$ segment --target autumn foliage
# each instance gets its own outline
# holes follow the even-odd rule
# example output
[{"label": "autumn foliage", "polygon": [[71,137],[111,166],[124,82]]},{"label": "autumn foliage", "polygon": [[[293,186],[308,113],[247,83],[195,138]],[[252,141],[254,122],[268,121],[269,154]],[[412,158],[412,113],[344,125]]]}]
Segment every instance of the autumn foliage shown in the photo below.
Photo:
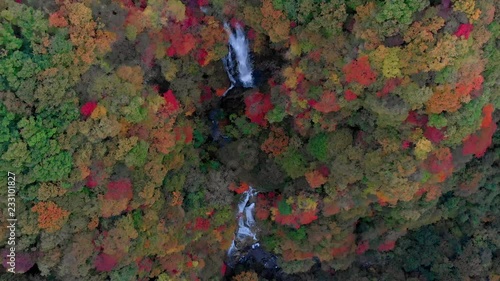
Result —
[{"label": "autumn foliage", "polygon": [[106,272],[108,272],[114,269],[114,268],[117,264],[117,258],[111,255],[104,253],[100,253],[96,258],[94,261],[94,265],[97,271]]},{"label": "autumn foliage", "polygon": [[263,151],[274,156],[278,156],[283,153],[286,149],[289,143],[289,137],[287,136],[282,128],[272,128],[268,138],[262,143],[261,148]]},{"label": "autumn foliage", "polygon": [[177,111],[180,107],[180,103],[179,102],[176,98],[172,90],[168,90],[168,91],[163,94],[163,95],[165,102],[165,107],[168,112],[173,112]]},{"label": "autumn foliage", "polygon": [[[257,191],[254,213],[259,244],[266,251],[276,255],[284,281],[311,274],[322,280],[376,280],[412,278],[422,280],[496,280],[499,246],[495,238],[498,221],[498,107],[499,53],[498,2],[490,0],[298,1],[277,0],[253,1],[168,0],[40,1],[2,0],[0,4],[0,171],[16,174],[16,206],[16,271],[34,279],[33,274],[52,280],[254,280],[263,278],[242,263],[233,268],[228,252],[239,226],[236,207],[251,185]],[[249,47],[255,82],[253,89],[236,86],[223,97],[230,82],[221,60],[229,54],[226,22],[233,28],[241,26]],[[0,239],[3,266],[7,269],[8,240]],[[9,214],[4,201],[0,221],[5,222]],[[9,198],[8,188],[2,188],[0,198]],[[8,238],[8,228],[1,227],[0,234]],[[239,61],[238,54],[232,48],[233,59]]]},{"label": "autumn foliage", "polygon": [[312,187],[310,188],[315,188],[319,187],[327,182],[327,177],[326,177],[320,172],[315,170],[305,174],[306,179],[309,184]]},{"label": "autumn foliage", "polygon": [[240,194],[248,190],[249,189],[249,185],[247,183],[243,182],[238,185],[234,183],[231,183],[229,186],[229,190],[233,191],[238,194]]},{"label": "autumn foliage", "polygon": [[68,218],[71,213],[63,209],[51,201],[46,202],[40,202],[31,208],[31,211],[38,213],[38,223],[39,227],[45,230],[50,233],[59,230],[64,224]]},{"label": "autumn foliage", "polygon": [[474,154],[478,158],[482,157],[485,153],[488,148],[492,143],[492,138],[498,126],[495,123],[491,122],[492,118],[493,107],[492,104],[487,104],[483,109],[483,117],[481,125],[481,129],[476,133],[472,134],[468,136],[464,139],[464,145],[462,151],[464,155]]},{"label": "autumn foliage", "polygon": [[337,102],[336,94],[333,92],[324,92],[319,101],[315,101],[309,102],[311,103],[313,108],[323,113],[335,112],[340,110],[340,107]]},{"label": "autumn foliage", "polygon": [[343,67],[342,70],[344,72],[347,83],[356,82],[366,87],[372,84],[376,79],[376,75],[370,67],[369,61],[367,56],[364,56],[352,61]]},{"label": "autumn foliage", "polygon": [[86,116],[84,117],[89,117],[93,112],[96,108],[97,107],[97,103],[95,102],[87,102],[82,106],[80,111],[82,115]]},{"label": "autumn foliage", "polygon": [[348,101],[352,101],[357,99],[357,95],[353,92],[351,90],[347,90],[344,94],[345,99]]},{"label": "autumn foliage", "polygon": [[107,200],[111,200],[132,199],[133,195],[132,190],[132,185],[130,180],[128,179],[122,179],[114,182],[110,182],[107,186],[107,191],[103,197]]},{"label": "autumn foliage", "polygon": [[379,251],[387,251],[391,250],[395,247],[396,241],[387,241],[379,245],[378,250]]},{"label": "autumn foliage", "polygon": [[265,118],[266,113],[273,108],[269,95],[263,94],[264,93],[255,92],[245,98],[245,103],[246,109],[245,114],[252,122],[257,124],[261,126],[266,126],[267,122]]},{"label": "autumn foliage", "polygon": [[463,37],[466,39],[468,39],[473,29],[473,25],[468,23],[466,24],[460,24],[460,25],[457,30],[454,34],[458,37],[464,36]]},{"label": "autumn foliage", "polygon": [[309,224],[318,219],[317,212],[317,204],[312,198],[308,198],[300,194],[297,198],[290,198],[287,200],[276,200],[275,203],[276,207],[271,209],[275,222],[283,225],[287,225],[298,229],[301,225],[305,225]]}]

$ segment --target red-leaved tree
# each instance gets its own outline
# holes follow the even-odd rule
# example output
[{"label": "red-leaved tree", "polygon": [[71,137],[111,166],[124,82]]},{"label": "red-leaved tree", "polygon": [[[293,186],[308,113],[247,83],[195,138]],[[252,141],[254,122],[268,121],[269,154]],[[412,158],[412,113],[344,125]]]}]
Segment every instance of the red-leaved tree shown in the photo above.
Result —
[{"label": "red-leaved tree", "polygon": [[273,108],[273,106],[270,99],[270,95],[266,95],[262,93],[256,92],[246,97],[245,100],[246,109],[245,114],[252,122],[258,124],[262,126],[267,126],[267,121],[265,118],[266,113]]},{"label": "red-leaved tree", "polygon": [[492,122],[492,115],[494,108],[492,104],[487,104],[483,109],[483,118],[480,131],[474,134],[469,135],[464,141],[463,147],[462,151],[463,155],[467,155],[474,154],[476,158],[483,157],[487,149],[492,143],[492,138],[496,130],[497,126],[496,124]]},{"label": "red-leaved tree", "polygon": [[352,61],[343,67],[342,70],[344,72],[346,81],[350,83],[351,82],[356,82],[364,86],[368,86],[375,82],[376,78],[376,74],[371,70],[368,59],[368,56],[364,56]]}]

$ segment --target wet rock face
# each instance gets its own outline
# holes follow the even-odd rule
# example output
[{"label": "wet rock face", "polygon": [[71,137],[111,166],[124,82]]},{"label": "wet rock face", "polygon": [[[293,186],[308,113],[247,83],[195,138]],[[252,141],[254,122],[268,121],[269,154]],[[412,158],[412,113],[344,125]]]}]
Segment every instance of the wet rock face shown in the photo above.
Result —
[{"label": "wet rock face", "polygon": [[237,88],[233,88],[229,94],[221,98],[219,103],[219,107],[228,115],[235,114],[239,116],[243,115],[245,111],[245,102],[244,104],[245,93],[250,89]]},{"label": "wet rock face", "polygon": [[258,245],[248,248],[243,256],[241,256],[237,263],[230,267],[228,271],[226,271],[225,280],[229,280],[240,271],[244,269],[246,270],[250,269],[258,273],[260,277],[270,280],[287,280],[285,277],[286,275],[281,269],[278,265],[277,260],[279,259],[275,255],[265,250]]},{"label": "wet rock face", "polygon": [[309,270],[310,271],[292,274],[287,273],[278,265],[278,257],[258,245],[251,247],[245,251],[245,255],[241,256],[238,263],[227,269],[223,280],[233,280],[232,278],[242,271],[248,271],[250,270],[255,272],[262,278],[266,280],[287,281],[321,280],[332,280],[332,273],[326,272],[321,270],[321,263],[319,258],[315,257],[312,259],[313,265]]}]

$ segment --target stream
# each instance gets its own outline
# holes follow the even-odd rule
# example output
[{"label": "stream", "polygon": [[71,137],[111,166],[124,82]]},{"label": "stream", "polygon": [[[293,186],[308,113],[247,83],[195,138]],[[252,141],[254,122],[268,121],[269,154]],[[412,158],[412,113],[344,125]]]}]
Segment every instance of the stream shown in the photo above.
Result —
[{"label": "stream", "polygon": [[[228,270],[226,273],[226,278],[232,275],[237,266],[255,269],[263,278],[277,278],[282,272],[277,263],[277,257],[263,249],[260,245],[257,235],[258,230],[254,216],[255,202],[255,198],[258,192],[254,188],[250,186],[248,190],[242,193],[242,197],[238,205],[238,211],[237,215],[238,225],[235,236],[227,253],[227,262]],[[222,59],[223,64],[231,84],[222,96],[229,95],[231,90],[238,87],[243,88],[251,88],[255,87],[253,68],[248,40],[245,35],[243,28],[237,24],[234,33],[228,23],[224,23],[224,27],[229,36],[228,47],[228,55]],[[211,115],[212,125],[212,135],[213,139],[219,141],[225,138],[218,129],[218,123]]]},{"label": "stream", "polygon": [[228,258],[226,263],[229,269],[226,273],[226,277],[231,276],[237,267],[252,269],[258,273],[262,277],[269,279],[283,280],[284,273],[282,271],[277,262],[278,258],[273,254],[268,252],[261,247],[258,241],[257,232],[258,229],[254,218],[255,198],[258,192],[254,188],[250,186],[248,190],[244,192],[242,197],[238,205],[238,212],[237,216],[238,222],[238,226],[232,243],[227,253]]}]

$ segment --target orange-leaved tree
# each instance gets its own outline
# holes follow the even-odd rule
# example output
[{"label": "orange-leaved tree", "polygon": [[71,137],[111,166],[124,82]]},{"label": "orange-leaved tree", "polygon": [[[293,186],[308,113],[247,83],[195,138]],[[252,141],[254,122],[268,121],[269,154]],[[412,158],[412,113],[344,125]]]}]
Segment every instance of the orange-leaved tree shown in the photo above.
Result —
[{"label": "orange-leaved tree", "polygon": [[57,204],[51,201],[47,202],[39,202],[31,208],[32,211],[38,213],[38,221],[39,227],[45,230],[50,233],[60,230],[68,218],[71,213],[67,211],[58,206]]}]

